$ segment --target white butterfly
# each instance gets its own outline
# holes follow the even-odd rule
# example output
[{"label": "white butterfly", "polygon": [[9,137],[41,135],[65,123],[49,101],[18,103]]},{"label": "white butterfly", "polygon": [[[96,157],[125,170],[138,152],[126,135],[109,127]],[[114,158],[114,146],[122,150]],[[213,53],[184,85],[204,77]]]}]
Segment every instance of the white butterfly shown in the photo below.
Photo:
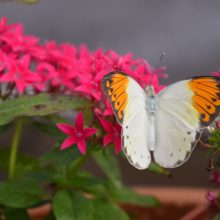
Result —
[{"label": "white butterfly", "polygon": [[152,86],[147,86],[145,90],[131,77],[124,73],[115,71],[108,74],[102,79],[102,88],[110,102],[118,123],[122,126],[122,147],[125,154],[131,164],[138,169],[146,169],[149,165],[151,161],[151,156],[150,151],[153,151],[154,160],[163,167],[170,168],[178,167],[187,161],[199,138],[202,128],[208,126],[217,116],[220,110],[220,77],[204,76],[197,77],[187,80],[180,81],[170,85],[156,95]]}]

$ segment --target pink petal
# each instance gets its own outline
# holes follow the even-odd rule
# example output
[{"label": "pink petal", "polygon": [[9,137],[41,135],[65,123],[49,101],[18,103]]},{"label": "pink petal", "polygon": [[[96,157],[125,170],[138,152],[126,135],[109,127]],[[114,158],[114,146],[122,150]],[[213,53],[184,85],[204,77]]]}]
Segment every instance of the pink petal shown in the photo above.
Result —
[{"label": "pink petal", "polygon": [[84,133],[85,138],[89,137],[96,133],[97,129],[93,128],[86,128],[83,133]]},{"label": "pink petal", "polygon": [[17,81],[16,82],[15,81],[18,92],[22,94],[25,89],[26,85],[25,85],[24,81],[19,81],[21,80]]},{"label": "pink petal", "polygon": [[121,143],[121,138],[118,138],[114,140],[115,150],[115,151],[118,155],[120,153],[122,144]]},{"label": "pink petal", "polygon": [[66,139],[64,141],[61,146],[61,150],[65,149],[69,147],[75,143],[76,141],[76,139],[72,136],[70,137],[69,137]]},{"label": "pink petal", "polygon": [[102,111],[98,108],[94,108],[94,112],[95,116],[99,118],[100,117],[102,116]]},{"label": "pink petal", "polygon": [[112,109],[108,108],[109,109],[106,108],[103,115],[106,116],[113,115],[113,113]]},{"label": "pink petal", "polygon": [[95,99],[99,101],[101,98],[101,93],[99,92],[93,91],[95,92],[90,92],[90,93]]},{"label": "pink petal", "polygon": [[111,143],[112,143],[113,139],[113,138],[112,134],[108,134],[104,136],[106,137],[103,138],[103,145],[105,146]]},{"label": "pink petal", "polygon": [[90,94],[91,90],[90,92],[90,88],[86,87],[88,86],[82,85],[81,86],[77,86],[75,89],[75,91],[83,92],[88,93]]},{"label": "pink petal", "polygon": [[28,68],[30,63],[30,56],[28,55],[23,56],[19,61],[19,65],[20,64],[25,67]]},{"label": "pink petal", "polygon": [[100,121],[104,129],[108,132],[112,132],[113,125],[108,121],[102,118],[100,118]]},{"label": "pink petal", "polygon": [[77,144],[78,148],[82,154],[85,154],[86,152],[86,144],[85,139],[79,139],[78,141],[77,139]]},{"label": "pink petal", "polygon": [[79,112],[75,120],[75,127],[77,131],[83,132],[83,123],[84,125],[83,113],[81,112]]},{"label": "pink petal", "polygon": [[66,134],[70,135],[75,134],[75,129],[70,125],[62,123],[59,123],[55,125],[60,129],[60,130]]},{"label": "pink petal", "polygon": [[13,76],[12,75],[7,73],[8,74],[3,74],[0,79],[0,82],[3,82],[14,81],[13,78]]}]

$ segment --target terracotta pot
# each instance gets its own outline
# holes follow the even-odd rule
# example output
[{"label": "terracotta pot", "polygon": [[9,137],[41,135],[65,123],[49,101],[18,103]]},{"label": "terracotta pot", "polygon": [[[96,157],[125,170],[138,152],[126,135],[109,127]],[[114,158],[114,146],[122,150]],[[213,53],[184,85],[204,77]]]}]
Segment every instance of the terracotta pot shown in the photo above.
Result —
[{"label": "terracotta pot", "polygon": [[[205,198],[205,194],[207,193],[207,189],[189,188],[178,188],[144,187],[134,187],[135,191],[143,195],[152,195],[157,197],[161,202],[161,206],[153,208],[145,208],[137,206],[131,205],[122,205],[122,207],[132,218],[132,220],[162,220],[166,219],[173,220],[210,220],[214,217],[218,210],[215,209],[209,206]],[[41,207],[34,208],[27,210],[32,220],[43,220],[47,216],[51,209],[51,204],[46,204]]]},{"label": "terracotta pot", "polygon": [[158,198],[161,202],[161,206],[153,208],[145,208],[125,205],[125,210],[132,216],[134,220],[162,220],[166,219],[173,220],[212,220],[215,215],[217,214],[218,210],[210,207],[205,197],[206,193],[207,193],[207,189],[190,188],[154,188],[156,187],[148,188],[144,188],[138,187],[133,189],[143,195],[153,195]]},{"label": "terracotta pot", "polygon": [[46,218],[47,217],[51,210],[51,204],[45,204],[39,207],[36,207],[28,209],[28,213],[31,219],[32,220],[42,220]]}]

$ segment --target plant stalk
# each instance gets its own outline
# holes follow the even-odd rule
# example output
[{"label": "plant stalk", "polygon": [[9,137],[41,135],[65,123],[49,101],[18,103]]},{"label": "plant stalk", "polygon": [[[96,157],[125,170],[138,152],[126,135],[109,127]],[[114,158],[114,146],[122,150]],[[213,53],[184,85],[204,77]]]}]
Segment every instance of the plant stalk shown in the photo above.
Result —
[{"label": "plant stalk", "polygon": [[20,118],[16,121],[15,128],[11,144],[10,154],[9,161],[8,177],[9,179],[13,179],[15,175],[15,169],[17,158],[18,149],[21,136],[22,129],[23,123],[23,122],[22,118]]},{"label": "plant stalk", "polygon": [[86,154],[75,163],[73,168],[71,169],[71,173],[74,174],[75,174],[79,171],[81,167],[87,160],[92,153],[93,149],[93,148],[94,147],[90,146],[87,151]]}]

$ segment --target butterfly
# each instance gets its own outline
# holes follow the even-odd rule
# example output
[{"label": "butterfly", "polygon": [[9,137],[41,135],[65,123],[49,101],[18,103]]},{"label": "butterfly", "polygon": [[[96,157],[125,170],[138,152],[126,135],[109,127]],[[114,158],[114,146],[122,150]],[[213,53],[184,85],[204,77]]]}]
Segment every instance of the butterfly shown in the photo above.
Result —
[{"label": "butterfly", "polygon": [[131,76],[119,71],[114,71],[105,75],[101,82],[102,88],[107,98],[110,102],[115,116],[122,129],[122,148],[129,162],[138,169],[146,169],[149,165],[151,161],[151,150],[156,163],[165,168],[174,168],[179,166],[186,162],[197,143],[201,135],[203,129],[211,124],[218,115],[220,111],[220,77],[212,76],[200,76],[185,80],[180,81],[172,84],[156,94],[152,86],[147,86],[144,90]]}]

